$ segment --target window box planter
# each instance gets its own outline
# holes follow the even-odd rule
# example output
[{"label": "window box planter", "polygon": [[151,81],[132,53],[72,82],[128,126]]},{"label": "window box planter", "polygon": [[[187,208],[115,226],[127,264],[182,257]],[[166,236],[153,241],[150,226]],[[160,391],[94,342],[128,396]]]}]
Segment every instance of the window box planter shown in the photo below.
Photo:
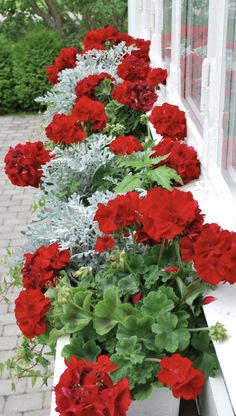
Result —
[{"label": "window box planter", "polygon": [[[168,388],[157,388],[149,398],[143,401],[134,401],[130,407],[127,416],[178,416],[179,412],[180,400],[174,398],[171,392]],[[53,384],[54,386],[59,382],[60,376],[66,368],[64,363],[64,359],[61,355],[62,350],[65,345],[69,342],[69,338],[66,336],[58,339],[57,343],[54,376],[54,380]],[[52,398],[50,416],[58,416],[58,414],[55,410],[56,405],[55,402],[55,395],[52,391]]]}]

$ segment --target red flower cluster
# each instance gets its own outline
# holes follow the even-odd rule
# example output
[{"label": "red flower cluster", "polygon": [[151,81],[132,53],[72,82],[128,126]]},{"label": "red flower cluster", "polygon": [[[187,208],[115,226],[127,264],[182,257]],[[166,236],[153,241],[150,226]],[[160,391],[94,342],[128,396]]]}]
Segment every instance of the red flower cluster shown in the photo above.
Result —
[{"label": "red flower cluster", "polygon": [[139,205],[140,221],[143,227],[143,231],[147,233],[148,236],[158,242],[162,238],[170,240],[184,233],[190,232],[195,225],[195,222],[204,222],[197,203],[193,198],[191,192],[185,192],[175,189],[172,191],[165,190],[160,188],[154,188],[147,192],[146,197],[141,199]]},{"label": "red flower cluster", "polygon": [[49,310],[51,305],[49,299],[45,297],[43,293],[38,289],[26,289],[28,290],[21,291],[18,297],[15,301],[15,314],[18,325],[23,334],[28,338],[31,339],[41,334],[45,333],[46,329],[45,315]]},{"label": "red flower cluster", "polygon": [[93,100],[88,97],[84,96],[76,100],[75,104],[72,110],[72,114],[76,117],[79,122],[89,123],[89,128],[90,126],[92,131],[102,131],[106,126],[107,117],[104,106],[101,102]]},{"label": "red flower cluster", "polygon": [[143,112],[150,110],[158,97],[155,91],[147,82],[143,81],[135,81],[133,82],[129,81],[125,81],[117,85],[114,89],[112,93],[112,98],[120,103],[128,106],[136,110]]},{"label": "red flower cluster", "polygon": [[139,194],[136,192],[129,192],[125,195],[119,195],[114,199],[108,202],[107,205],[98,202],[98,208],[94,217],[94,221],[98,221],[100,231],[106,234],[110,234],[119,229],[123,229],[128,226],[132,225],[138,218],[137,212],[139,200]]},{"label": "red flower cluster", "polygon": [[69,249],[59,250],[59,246],[56,242],[47,247],[43,246],[39,248],[33,253],[27,253],[23,256],[26,258],[22,271],[23,279],[23,286],[28,289],[40,288],[41,289],[51,285],[57,281],[56,274],[57,271],[65,267],[68,263],[70,259],[70,253]]},{"label": "red flower cluster", "polygon": [[109,357],[104,355],[99,357],[96,363],[88,360],[79,360],[72,356],[69,361],[66,361],[67,368],[61,376],[59,383],[55,386],[56,406],[56,410],[62,416],[125,416],[131,401],[128,379],[123,379],[116,384],[113,383],[108,373],[115,371],[118,367],[111,362]]},{"label": "red flower cluster", "polygon": [[116,29],[111,26],[108,26],[100,29],[96,29],[87,32],[83,40],[84,50],[86,51],[92,49],[106,49],[106,42],[113,43],[116,41],[116,37],[120,34],[119,33]]},{"label": "red flower cluster", "polygon": [[147,79],[146,78],[147,83],[153,87],[155,87],[159,85],[160,84],[166,85],[167,74],[167,70],[166,69],[158,68],[153,68],[148,72]]},{"label": "red flower cluster", "polygon": [[218,225],[213,223],[204,225],[200,234],[194,243],[193,249],[194,253],[193,256],[194,266],[200,278],[206,282],[215,285],[221,281],[225,281],[231,284],[236,283],[236,270],[235,266],[236,262],[236,233],[221,229]]},{"label": "red flower cluster", "polygon": [[75,88],[75,92],[78,99],[79,98],[83,96],[86,96],[90,98],[95,99],[94,91],[101,81],[105,79],[110,79],[112,82],[114,79],[111,75],[105,72],[101,72],[103,73],[92,75],[90,75],[87,77],[78,82]]},{"label": "red flower cluster", "polygon": [[[166,137],[151,149],[155,151],[152,157],[162,156],[170,153],[169,157],[161,162],[159,165],[166,165],[176,170],[182,179],[184,184],[188,184],[191,180],[199,178],[200,172],[200,163],[198,159],[197,154],[193,147],[189,147],[185,144],[173,140],[167,137]],[[179,185],[179,183],[175,183],[175,187]]]},{"label": "red flower cluster", "polygon": [[178,354],[175,354],[170,357],[162,357],[160,364],[162,370],[159,371],[157,376],[159,381],[165,385],[171,388],[173,393],[174,397],[178,398],[182,397],[186,400],[195,399],[202,391],[205,380],[204,374],[199,370],[193,367],[191,360]]},{"label": "red flower cluster", "polygon": [[125,42],[126,46],[135,45],[138,49],[131,52],[131,54],[147,61],[149,61],[149,56],[150,42],[143,39],[136,39],[129,35],[125,33],[121,33],[111,26],[108,26],[103,28],[94,30],[87,32],[83,40],[84,52],[93,49],[105,49],[110,46],[114,44],[115,46],[121,42]]},{"label": "red flower cluster", "polygon": [[150,68],[149,64],[146,60],[133,55],[130,55],[126,56],[118,67],[117,70],[118,75],[123,79],[128,81],[132,81],[145,80],[150,70]]},{"label": "red flower cluster", "polygon": [[69,144],[76,143],[80,143],[86,138],[86,134],[82,129],[81,125],[78,121],[77,117],[73,115],[68,115],[61,113],[63,114],[55,114],[51,123],[47,126],[45,130],[47,137],[51,140],[56,144],[58,143]]},{"label": "red flower cluster", "polygon": [[166,103],[165,102],[162,106],[158,106],[153,109],[149,119],[154,126],[156,130],[156,132],[164,137],[166,136],[174,139],[183,140],[186,136],[187,132],[186,131],[186,120],[184,111],[179,110],[180,107]]},{"label": "red flower cluster", "polygon": [[99,253],[103,253],[104,252],[108,249],[112,249],[115,245],[115,240],[110,236],[106,236],[102,237],[97,237],[95,248],[95,252]]},{"label": "red flower cluster", "polygon": [[78,49],[74,47],[68,47],[62,49],[55,60],[54,63],[46,68],[46,72],[48,75],[48,81],[53,84],[55,84],[59,82],[58,77],[59,72],[67,68],[74,68],[76,65],[76,56],[78,52]]},{"label": "red flower cluster", "polygon": [[15,148],[10,147],[10,148],[6,155],[4,160],[5,164],[5,171],[9,178],[12,184],[19,186],[29,186],[38,187],[42,176],[42,172],[41,167],[45,164],[51,159],[49,151],[45,149],[43,143],[40,141],[32,143],[30,141],[23,144],[17,144]]},{"label": "red flower cluster", "polygon": [[143,150],[143,146],[141,144],[134,136],[130,135],[131,136],[126,136],[120,135],[110,143],[109,147],[112,152],[116,154],[120,154],[122,155],[127,154],[131,154],[134,152],[142,151]]}]

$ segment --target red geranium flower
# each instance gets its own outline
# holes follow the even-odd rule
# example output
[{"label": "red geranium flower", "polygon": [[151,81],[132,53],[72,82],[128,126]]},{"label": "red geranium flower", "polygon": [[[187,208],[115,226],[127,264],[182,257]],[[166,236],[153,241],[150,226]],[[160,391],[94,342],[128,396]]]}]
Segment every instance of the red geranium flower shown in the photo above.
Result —
[{"label": "red geranium flower", "polygon": [[162,106],[158,106],[153,109],[151,115],[149,119],[154,126],[156,130],[156,132],[164,137],[166,136],[180,140],[184,140],[186,136],[186,120],[184,111],[181,111],[178,106],[172,105],[165,102]]},{"label": "red geranium flower", "polygon": [[114,82],[114,79],[110,74],[103,72],[102,73],[94,75],[90,75],[87,77],[83,79],[76,84],[75,91],[77,98],[79,98],[83,96],[86,96],[90,98],[95,99],[94,91],[101,81],[105,79],[109,79]]},{"label": "red geranium flower", "polygon": [[108,416],[125,416],[131,401],[129,387],[129,383],[127,379],[123,379],[116,384],[113,383],[108,373],[116,370],[117,366],[113,364],[107,356],[100,356],[96,362],[92,362],[88,360],[79,360],[72,356],[70,360],[66,362],[67,368],[61,376],[59,383],[55,386],[56,403],[57,405],[56,410],[62,416]]},{"label": "red geranium flower", "polygon": [[31,339],[41,334],[45,333],[46,329],[45,315],[49,310],[51,305],[49,299],[45,297],[43,293],[38,289],[26,289],[28,290],[21,291],[18,297],[15,301],[15,314],[18,325],[22,332],[27,338]]},{"label": "red geranium flower", "polygon": [[160,84],[166,85],[167,74],[167,70],[166,69],[158,68],[153,68],[148,72],[147,76],[147,80],[146,78],[147,83],[153,87],[155,87],[159,85]]},{"label": "red geranium flower", "polygon": [[77,120],[81,122],[88,123],[92,131],[102,131],[106,126],[107,117],[104,106],[101,102],[93,100],[85,96],[76,100],[75,104],[72,110],[72,114],[77,117]]},{"label": "red geranium flower", "polygon": [[165,190],[160,188],[154,188],[147,192],[146,197],[141,199],[139,204],[140,222],[142,223],[144,232],[150,237],[156,241],[158,241],[162,238],[170,240],[183,233],[187,233],[194,225],[195,221],[203,221],[197,202],[193,198],[191,192],[185,192],[175,189],[172,191]]},{"label": "red geranium flower", "polygon": [[119,195],[114,199],[108,202],[107,205],[98,202],[98,208],[94,217],[94,221],[98,221],[100,231],[106,234],[110,234],[119,229],[122,229],[133,224],[137,219],[137,211],[139,198],[139,194],[136,192],[129,192],[125,195]]},{"label": "red geranium flower", "polygon": [[83,40],[84,50],[85,51],[92,49],[105,49],[106,47],[106,42],[113,42],[116,38],[119,32],[115,28],[111,26],[109,26],[99,29],[95,29],[87,32]]},{"label": "red geranium flower", "polygon": [[55,143],[55,144],[60,143],[68,144],[77,143],[81,143],[86,137],[86,133],[82,129],[81,125],[78,121],[77,117],[73,115],[68,115],[61,113],[63,114],[58,114],[54,115],[52,122],[47,126],[45,130],[47,137]]},{"label": "red geranium flower", "polygon": [[[176,170],[182,179],[184,184],[188,184],[191,180],[199,178],[200,172],[200,163],[196,152],[193,147],[190,147],[185,144],[174,141],[170,138],[166,137],[151,149],[155,151],[152,156],[153,157],[162,156],[170,153],[169,157],[158,164],[160,165],[166,165]],[[174,185],[179,186],[180,184],[176,182]]]},{"label": "red geranium flower", "polygon": [[235,266],[236,262],[236,233],[230,232],[226,230],[222,230],[217,224],[205,224],[202,229],[202,230],[194,244],[194,266],[198,274],[201,279],[214,285],[218,284],[221,281],[226,281],[232,284],[236,282],[236,270]]},{"label": "red geranium flower", "polygon": [[199,370],[193,367],[192,361],[178,354],[175,354],[170,357],[162,357],[160,364],[162,370],[159,371],[157,376],[159,381],[165,385],[171,388],[173,395],[177,398],[181,397],[186,400],[195,399],[202,391],[203,386],[205,381],[205,377],[203,373]]},{"label": "red geranium flower", "polygon": [[57,280],[55,272],[65,267],[68,263],[70,259],[70,249],[59,250],[60,247],[58,243],[55,243],[48,246],[49,247],[42,246],[33,253],[27,253],[24,255],[25,261],[22,271],[23,279],[23,286],[28,289],[29,288],[39,288],[41,289],[53,284]]},{"label": "red geranium flower", "polygon": [[21,186],[29,186],[38,187],[42,176],[42,166],[47,163],[51,159],[50,152],[44,148],[43,142],[38,141],[33,143],[27,142],[23,144],[19,144],[14,148],[11,147],[6,155],[4,160],[5,164],[5,171],[8,176],[10,180],[14,185]]},{"label": "red geranium flower", "polygon": [[203,305],[207,305],[217,300],[217,298],[212,296],[208,296],[204,297],[203,301]]},{"label": "red geranium flower", "polygon": [[108,248],[111,249],[115,246],[115,240],[110,236],[105,236],[103,237],[98,237],[96,241],[95,250],[95,252],[100,253],[101,253],[105,252]]},{"label": "red geranium flower", "polygon": [[150,70],[150,68],[149,64],[145,59],[141,59],[137,57],[132,55],[127,55],[129,56],[126,56],[118,67],[117,72],[119,76],[120,77],[125,80],[132,81],[145,80]]},{"label": "red geranium flower", "polygon": [[122,155],[127,154],[131,154],[134,152],[142,151],[143,150],[143,146],[141,144],[134,136],[130,135],[131,136],[126,136],[120,135],[110,143],[109,147],[112,152],[116,154],[120,154]]},{"label": "red geranium flower", "polygon": [[145,60],[149,61],[149,52],[151,43],[150,40],[146,40],[137,38],[136,40],[135,38],[135,46],[139,49],[131,51],[131,54],[141,59],[145,59]]},{"label": "red geranium flower", "polygon": [[137,81],[133,82],[129,81],[125,81],[117,85],[114,89],[112,93],[112,98],[120,103],[128,106],[136,110],[143,112],[150,110],[158,97],[155,91],[147,82],[143,81]]},{"label": "red geranium flower", "polygon": [[53,84],[55,84],[59,82],[58,75],[61,71],[67,68],[74,68],[76,65],[76,56],[78,52],[78,49],[74,47],[68,47],[62,49],[55,60],[54,63],[46,68],[46,72],[48,75],[48,81]]}]

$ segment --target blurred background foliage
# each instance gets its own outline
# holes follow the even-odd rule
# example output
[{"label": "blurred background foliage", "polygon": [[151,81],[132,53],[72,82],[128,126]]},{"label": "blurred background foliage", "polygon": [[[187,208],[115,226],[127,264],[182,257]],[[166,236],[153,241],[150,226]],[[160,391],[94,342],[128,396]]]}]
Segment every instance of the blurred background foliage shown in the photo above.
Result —
[{"label": "blurred background foliage", "polygon": [[45,72],[45,67],[51,64],[62,47],[73,46],[82,47],[82,39],[87,31],[107,25],[112,25],[122,32],[127,32],[127,0],[0,0],[0,114],[5,114],[17,111],[33,111],[43,108],[34,101],[37,96],[42,95],[50,88]]}]

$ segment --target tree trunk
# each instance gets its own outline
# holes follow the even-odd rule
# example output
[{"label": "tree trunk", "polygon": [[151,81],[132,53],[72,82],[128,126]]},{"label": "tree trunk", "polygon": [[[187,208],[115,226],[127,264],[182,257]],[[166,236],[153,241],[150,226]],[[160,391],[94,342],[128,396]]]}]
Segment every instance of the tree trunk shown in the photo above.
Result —
[{"label": "tree trunk", "polygon": [[48,8],[49,12],[53,19],[55,23],[55,28],[58,33],[63,37],[64,35],[63,24],[64,26],[64,20],[61,14],[58,6],[56,0],[45,0],[45,2]]}]

